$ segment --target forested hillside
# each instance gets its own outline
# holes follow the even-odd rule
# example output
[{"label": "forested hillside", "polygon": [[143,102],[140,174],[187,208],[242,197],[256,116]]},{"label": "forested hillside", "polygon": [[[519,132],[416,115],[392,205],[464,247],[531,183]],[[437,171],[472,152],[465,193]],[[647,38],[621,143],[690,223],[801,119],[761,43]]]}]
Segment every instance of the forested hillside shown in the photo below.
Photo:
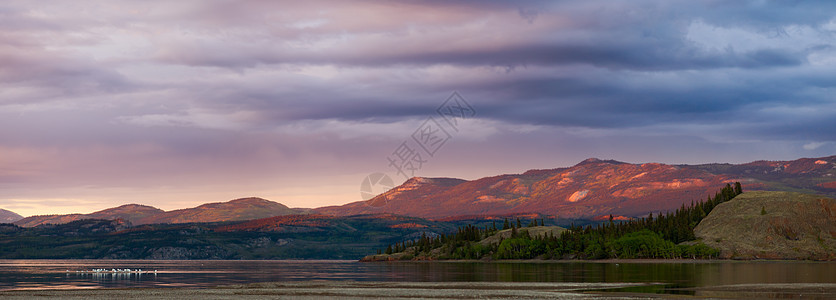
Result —
[{"label": "forested hillside", "polygon": [[[542,231],[537,220],[530,221],[525,228],[518,218],[515,222],[509,222],[506,218],[501,231],[495,224],[481,228],[469,225],[459,228],[458,232],[432,237],[422,236],[421,238],[397,243],[379,251],[377,255],[367,256],[364,260],[447,259],[530,259],[534,258],[553,259],[655,258],[715,258],[720,252],[701,243],[682,243],[695,240],[694,228],[719,204],[730,200],[742,193],[742,186],[738,182],[733,186],[729,184],[706,201],[684,205],[675,211],[617,223],[613,218],[600,225],[572,226],[558,234],[553,230]],[[494,242],[484,242],[492,237],[510,231],[508,238],[493,238]],[[532,234],[532,230],[538,230],[540,234]]]}]

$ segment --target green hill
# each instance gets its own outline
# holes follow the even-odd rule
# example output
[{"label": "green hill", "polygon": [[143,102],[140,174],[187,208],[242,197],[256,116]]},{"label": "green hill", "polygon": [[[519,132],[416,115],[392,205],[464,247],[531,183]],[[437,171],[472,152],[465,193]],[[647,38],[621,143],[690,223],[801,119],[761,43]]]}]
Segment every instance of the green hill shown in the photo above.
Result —
[{"label": "green hill", "polygon": [[470,225],[463,227],[453,234],[409,240],[391,245],[376,255],[367,256],[363,260],[484,259],[590,259],[675,258],[810,259],[833,260],[836,255],[836,217],[836,200],[820,196],[788,192],[750,192],[742,195],[742,186],[737,181],[733,187],[729,184],[709,199],[669,212],[616,223],[611,215],[609,222],[596,225],[572,226],[567,229],[538,226],[536,220],[523,229],[521,222],[505,222],[503,226],[512,230],[497,230],[496,225],[482,228]]},{"label": "green hill", "polygon": [[[420,240],[394,253],[381,253],[364,257],[361,261],[372,261],[417,260],[475,259],[488,259],[505,240],[509,240],[524,235],[528,238],[542,239],[553,236],[558,236],[567,229],[557,226],[534,226],[521,228],[517,231],[511,229],[482,231],[477,229],[454,235],[447,239],[439,239],[439,243],[435,244],[433,239],[428,239],[427,245],[422,245]],[[456,236],[462,237],[474,233],[479,236],[459,240]]]},{"label": "green hill", "polygon": [[695,235],[708,245],[720,250],[722,258],[746,259],[800,259],[831,260],[836,259],[836,200],[822,196],[790,192],[776,192],[754,191],[745,193],[717,206],[695,229]]}]

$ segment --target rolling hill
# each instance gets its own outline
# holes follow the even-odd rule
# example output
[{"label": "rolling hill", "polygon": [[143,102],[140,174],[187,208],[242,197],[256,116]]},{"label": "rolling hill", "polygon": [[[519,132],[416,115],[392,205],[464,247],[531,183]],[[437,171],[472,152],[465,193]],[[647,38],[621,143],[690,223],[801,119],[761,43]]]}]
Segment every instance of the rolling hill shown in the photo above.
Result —
[{"label": "rolling hill", "polygon": [[284,205],[279,203],[259,198],[243,198],[225,202],[211,203],[205,204],[192,208],[169,211],[141,218],[137,224],[164,223],[185,223],[208,222],[233,221],[257,219],[283,215],[298,214],[299,212]]},{"label": "rolling hill", "polygon": [[203,204],[194,208],[165,211],[150,206],[130,204],[95,212],[89,214],[43,215],[24,218],[12,223],[24,227],[32,227],[44,224],[62,224],[85,219],[104,219],[109,220],[122,219],[130,221],[134,225],[163,223],[164,224],[189,223],[199,223],[248,220],[271,217],[280,215],[299,214],[300,212],[279,203],[259,198],[244,198],[225,202]]},{"label": "rolling hill", "polygon": [[728,202],[718,205],[694,230],[696,236],[709,246],[720,249],[722,258],[747,259],[800,259],[831,260],[836,259],[836,200],[822,196],[789,192],[754,191],[745,193]]},{"label": "rolling hill", "polygon": [[23,218],[23,217],[18,214],[8,210],[2,209],[0,209],[0,223],[11,223],[19,220]]},{"label": "rolling hill", "polygon": [[32,216],[13,222],[14,224],[25,227],[32,227],[44,224],[63,224],[78,220],[89,219],[105,219],[109,220],[120,219],[124,219],[134,223],[142,223],[138,221],[143,218],[165,212],[165,211],[149,206],[134,204],[128,204],[117,207],[103,210],[88,214],[47,215]]}]

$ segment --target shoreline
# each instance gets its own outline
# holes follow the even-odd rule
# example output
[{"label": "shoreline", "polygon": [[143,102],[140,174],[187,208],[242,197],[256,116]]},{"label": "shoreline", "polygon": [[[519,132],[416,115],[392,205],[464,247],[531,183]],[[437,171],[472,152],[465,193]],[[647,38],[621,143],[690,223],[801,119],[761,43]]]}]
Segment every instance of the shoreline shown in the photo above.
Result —
[{"label": "shoreline", "polygon": [[94,262],[98,261],[105,262],[134,262],[157,261],[171,262],[184,261],[249,262],[260,262],[264,261],[283,262],[293,262],[326,263],[339,262],[378,263],[385,262],[389,263],[400,262],[424,262],[428,263],[445,262],[468,262],[491,263],[511,262],[528,263],[708,263],[739,262],[743,263],[750,262],[754,263],[763,262],[836,263],[836,260],[811,260],[789,259],[653,259],[606,259],[598,260],[564,259],[555,260],[545,259],[526,259],[474,260],[451,259],[427,260],[379,260],[335,259],[247,259],[243,260],[231,259],[182,259],[178,260],[156,259],[109,259],[39,258],[1,258],[0,262],[9,261],[77,261]]},{"label": "shoreline", "polygon": [[14,290],[0,291],[0,297],[7,299],[30,299],[59,297],[63,299],[78,299],[147,298],[222,299],[261,298],[328,299],[363,299],[376,298],[399,299],[431,298],[442,299],[471,299],[475,298],[508,299],[524,298],[531,299],[635,299],[668,298],[676,295],[639,295],[627,295],[620,293],[609,293],[603,290],[643,287],[660,286],[664,283],[582,283],[574,282],[552,283],[500,282],[373,282],[351,281],[303,281],[301,282],[273,282],[218,286],[207,288],[185,288],[181,287],[161,288],[67,289],[39,290]]},{"label": "shoreline", "polygon": [[533,259],[518,260],[514,259],[504,259],[502,260],[379,260],[357,261],[363,263],[406,263],[410,262],[421,263],[541,263],[545,264],[560,263],[659,263],[753,263],[781,262],[792,263],[836,263],[836,260],[797,260],[787,259],[783,260],[773,259],[753,259],[749,260],[745,259],[617,259],[595,260],[555,260]]},{"label": "shoreline", "polygon": [[[216,286],[207,288],[172,287],[150,288],[53,289],[49,290],[12,290],[0,291],[0,297],[7,299],[37,299],[58,297],[62,299],[111,299],[115,298],[130,299],[161,298],[194,299],[252,299],[275,298],[312,299],[364,299],[375,298],[398,299],[433,298],[438,299],[516,299],[520,298],[533,299],[652,299],[711,298],[761,298],[767,296],[799,296],[803,294],[814,299],[825,299],[836,295],[836,283],[762,284],[742,284],[666,289],[667,283],[633,283],[533,282],[415,282],[343,281],[301,281],[297,282],[272,282]],[[660,289],[668,291],[660,293]]]}]

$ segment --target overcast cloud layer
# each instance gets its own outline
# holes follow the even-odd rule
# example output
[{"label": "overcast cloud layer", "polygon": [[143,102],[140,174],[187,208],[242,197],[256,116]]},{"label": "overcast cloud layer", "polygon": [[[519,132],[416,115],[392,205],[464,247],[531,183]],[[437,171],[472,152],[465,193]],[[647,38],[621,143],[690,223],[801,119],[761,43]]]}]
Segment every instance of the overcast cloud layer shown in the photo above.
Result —
[{"label": "overcast cloud layer", "polygon": [[834,155],[836,143],[836,1],[616,1],[312,1],[4,1],[0,6],[0,207],[26,215],[93,211],[125,203],[142,203],[168,210],[256,195],[297,207],[314,207],[360,200],[359,183],[370,172],[388,172],[398,181],[386,159],[455,90],[474,107],[477,116],[460,124],[459,130],[415,175],[475,178],[530,169],[568,166],[591,156],[633,162],[697,163],[778,160]]}]

